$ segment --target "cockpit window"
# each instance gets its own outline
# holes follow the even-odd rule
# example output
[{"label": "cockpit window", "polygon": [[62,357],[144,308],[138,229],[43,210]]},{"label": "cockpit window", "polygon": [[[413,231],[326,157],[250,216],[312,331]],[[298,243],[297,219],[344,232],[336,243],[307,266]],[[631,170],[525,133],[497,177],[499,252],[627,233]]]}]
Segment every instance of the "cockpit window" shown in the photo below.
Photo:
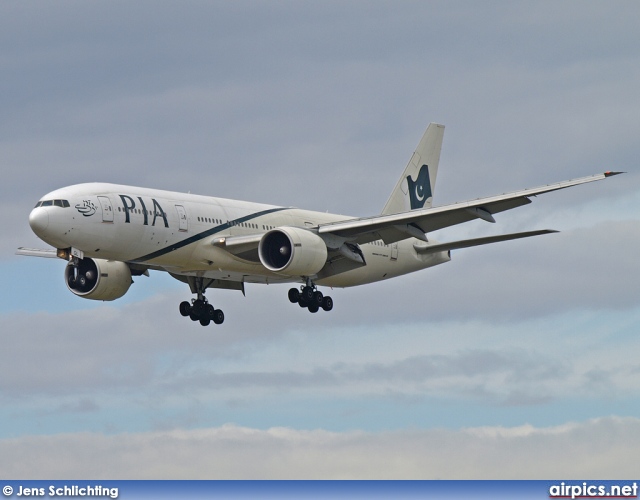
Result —
[{"label": "cockpit window", "polygon": [[36,204],[35,208],[49,206],[55,206],[65,208],[70,207],[68,200],[46,200],[44,201],[40,201]]}]

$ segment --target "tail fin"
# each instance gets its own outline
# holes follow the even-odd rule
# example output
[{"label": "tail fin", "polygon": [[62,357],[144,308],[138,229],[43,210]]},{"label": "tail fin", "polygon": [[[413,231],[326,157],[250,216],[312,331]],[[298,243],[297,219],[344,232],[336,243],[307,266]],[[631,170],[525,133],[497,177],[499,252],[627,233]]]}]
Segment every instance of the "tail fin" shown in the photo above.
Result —
[{"label": "tail fin", "polygon": [[434,191],[444,131],[444,125],[431,123],[426,130],[413,155],[382,211],[383,215],[403,212],[421,208],[430,208]]}]

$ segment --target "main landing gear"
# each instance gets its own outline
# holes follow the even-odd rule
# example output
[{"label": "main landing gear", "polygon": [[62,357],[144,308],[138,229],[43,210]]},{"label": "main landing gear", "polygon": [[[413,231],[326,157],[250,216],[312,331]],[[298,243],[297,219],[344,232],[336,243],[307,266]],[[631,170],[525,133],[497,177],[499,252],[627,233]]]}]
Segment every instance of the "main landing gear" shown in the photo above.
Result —
[{"label": "main landing gear", "polygon": [[216,309],[204,299],[193,299],[192,304],[186,301],[181,302],[179,308],[181,315],[186,317],[187,315],[193,321],[199,321],[202,326],[208,326],[212,320],[216,324],[222,324],[224,321],[224,314],[222,310]]},{"label": "main landing gear", "polygon": [[189,318],[193,321],[199,321],[202,326],[207,326],[213,321],[214,324],[222,324],[224,321],[224,314],[222,310],[216,309],[209,303],[204,295],[205,286],[203,278],[197,278],[194,280],[192,292],[194,288],[198,298],[192,299],[191,303],[184,301],[180,303],[179,308],[181,315]]},{"label": "main landing gear", "polygon": [[320,308],[326,311],[331,311],[333,307],[333,299],[329,296],[324,296],[321,292],[317,290],[315,285],[308,279],[307,285],[300,288],[302,289],[291,288],[288,293],[288,297],[291,303],[298,303],[301,308],[307,308],[312,313],[318,312]]}]

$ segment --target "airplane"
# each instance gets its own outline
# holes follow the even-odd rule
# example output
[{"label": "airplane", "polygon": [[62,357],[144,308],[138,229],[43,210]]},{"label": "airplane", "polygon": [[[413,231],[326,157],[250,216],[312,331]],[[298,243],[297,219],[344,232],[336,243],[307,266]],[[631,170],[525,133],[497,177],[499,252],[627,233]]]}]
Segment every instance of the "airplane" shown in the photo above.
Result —
[{"label": "airplane", "polygon": [[350,287],[385,280],[448,262],[453,250],[558,232],[546,229],[438,243],[427,234],[431,232],[477,219],[495,223],[495,214],[528,204],[537,195],[611,177],[623,172],[609,172],[510,193],[442,206],[432,206],[444,131],[443,124],[430,123],[380,214],[361,218],[227,199],[106,183],[84,183],[61,188],[43,196],[29,215],[29,224],[36,235],[54,248],[42,250],[19,247],[18,255],[61,258],[67,262],[64,274],[67,287],[73,294],[86,299],[109,301],[121,298],[129,289],[134,276],[149,275],[149,270],[168,272],[174,278],[188,284],[195,298],[179,303],[179,313],[204,326],[224,323],[224,313],[210,304],[204,293],[209,289],[245,290],[245,284],[297,283],[288,293],[289,301],[313,313],[332,310],[334,301],[317,287]]}]

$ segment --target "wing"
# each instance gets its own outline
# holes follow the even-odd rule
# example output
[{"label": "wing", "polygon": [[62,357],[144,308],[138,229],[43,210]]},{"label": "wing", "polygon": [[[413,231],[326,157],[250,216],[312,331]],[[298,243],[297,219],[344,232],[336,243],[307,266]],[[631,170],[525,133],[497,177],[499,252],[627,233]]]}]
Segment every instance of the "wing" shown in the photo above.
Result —
[{"label": "wing", "polygon": [[494,214],[531,203],[530,197],[549,192],[604,179],[623,172],[606,172],[604,173],[501,195],[432,208],[420,209],[401,213],[346,220],[320,225],[318,229],[320,234],[331,234],[359,244],[363,244],[381,239],[387,244],[413,237],[427,241],[425,234],[440,229],[477,219],[495,223]]},{"label": "wing", "polygon": [[16,255],[31,256],[49,258],[58,258],[56,250],[52,249],[34,249],[22,247],[19,247],[15,253]]}]

